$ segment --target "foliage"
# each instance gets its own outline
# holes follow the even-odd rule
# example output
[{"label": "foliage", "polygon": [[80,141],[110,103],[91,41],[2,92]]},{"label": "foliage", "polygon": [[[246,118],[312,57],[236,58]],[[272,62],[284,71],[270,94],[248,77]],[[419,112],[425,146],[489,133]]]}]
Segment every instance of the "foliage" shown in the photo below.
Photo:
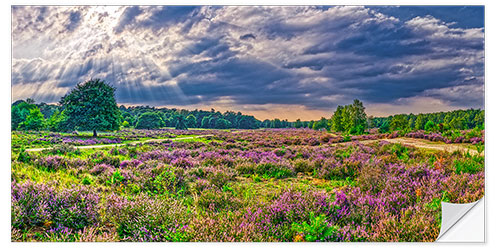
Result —
[{"label": "foliage", "polygon": [[332,131],[341,132],[347,132],[351,134],[363,134],[367,126],[367,118],[364,107],[361,101],[355,99],[353,103],[349,105],[343,106],[338,106],[336,110],[331,119],[331,127]]},{"label": "foliage", "polygon": [[65,115],[64,110],[63,112],[59,112],[57,109],[50,117],[47,121],[47,126],[50,131],[59,131],[61,130],[60,125],[67,117]]},{"label": "foliage", "polygon": [[163,120],[159,114],[155,112],[146,112],[139,116],[137,120],[137,125],[136,123],[135,128],[140,129],[151,129],[163,127],[165,126],[165,124]]},{"label": "foliage", "polygon": [[318,216],[314,216],[314,212],[310,212],[309,223],[305,221],[301,224],[294,222],[292,225],[292,230],[296,231],[299,234],[294,238],[299,240],[301,235],[304,240],[309,242],[324,241],[336,241],[335,235],[339,228],[336,226],[330,226],[326,219],[326,215],[322,214]]},{"label": "foliage", "polygon": [[78,84],[74,89],[61,98],[60,104],[62,105],[65,114],[67,118],[64,120],[62,125],[65,129],[74,130],[72,129],[94,131],[94,136],[96,136],[98,130],[101,131],[118,130],[121,123],[121,116],[114,96],[115,88],[100,79],[92,79],[86,82]]},{"label": "foliage", "polygon": [[19,124],[19,128],[26,130],[41,130],[45,128],[46,124],[45,117],[44,119],[43,115],[37,107],[33,108],[29,110],[29,115],[27,116],[26,117],[24,121]]},{"label": "foliage", "polygon": [[[445,112],[440,112],[420,114],[416,115],[412,114],[397,114],[392,116],[371,118],[370,126],[374,128],[379,128],[379,132],[384,133],[390,131],[405,130],[407,129],[411,131],[420,130],[424,130],[430,132],[439,132],[443,133],[449,130],[464,130],[473,129],[484,130],[484,110],[476,109],[469,109],[467,110],[457,110]],[[390,124],[390,130],[386,127]]]},{"label": "foliage", "polygon": [[467,153],[466,157],[463,159],[458,159],[454,161],[455,172],[458,174],[462,173],[466,173],[473,174],[477,173],[480,171],[484,171],[484,158],[483,158],[479,156],[471,156],[471,155]]}]

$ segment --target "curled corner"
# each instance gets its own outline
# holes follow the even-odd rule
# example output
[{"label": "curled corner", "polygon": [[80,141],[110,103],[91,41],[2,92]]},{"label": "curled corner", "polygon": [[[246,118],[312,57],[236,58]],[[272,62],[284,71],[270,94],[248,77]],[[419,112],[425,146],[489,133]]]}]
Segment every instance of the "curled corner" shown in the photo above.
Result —
[{"label": "curled corner", "polygon": [[441,202],[442,216],[440,233],[436,241],[439,242],[484,242],[484,197],[475,202],[463,204],[458,204],[445,202]]}]

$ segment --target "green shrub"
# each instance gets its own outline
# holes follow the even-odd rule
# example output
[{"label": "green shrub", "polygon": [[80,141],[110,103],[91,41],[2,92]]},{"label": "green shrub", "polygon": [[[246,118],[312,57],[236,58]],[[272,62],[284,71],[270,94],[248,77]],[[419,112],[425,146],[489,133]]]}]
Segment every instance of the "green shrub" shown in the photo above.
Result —
[{"label": "green shrub", "polygon": [[26,163],[30,162],[31,158],[31,157],[28,152],[26,152],[24,148],[21,148],[20,152],[18,156],[17,161],[21,162]]},{"label": "green shrub", "polygon": [[273,177],[278,179],[283,178],[285,178],[293,176],[293,171],[287,166],[283,164],[277,163],[272,163],[268,162],[266,163],[262,163],[258,164],[255,170],[255,173],[261,175],[267,174],[268,176]]},{"label": "green shrub", "polygon": [[206,209],[210,211],[217,212],[227,209],[233,209],[238,207],[240,203],[231,193],[227,192],[223,192],[216,189],[204,189],[201,194],[196,201],[196,205],[201,208]]},{"label": "green shrub", "polygon": [[312,172],[314,169],[314,164],[309,161],[309,160],[302,159],[298,159],[293,163],[294,165],[294,171],[298,173],[299,172],[305,173],[308,172]]},{"label": "green shrub", "polygon": [[99,152],[92,154],[90,157],[94,163],[95,164],[107,164],[117,168],[119,167],[121,161],[120,161],[119,157],[115,157],[104,155],[104,153],[102,152]]},{"label": "green shrub", "polygon": [[484,170],[484,157],[478,156],[471,156],[467,153],[466,157],[463,159],[459,159],[454,161],[455,172],[456,174],[467,173],[474,174]]},{"label": "green shrub", "polygon": [[144,188],[148,194],[153,195],[158,195],[177,194],[178,192],[182,192],[186,191],[184,177],[183,179],[184,170],[172,167],[166,167],[160,174],[147,180],[144,185]]},{"label": "green shrub", "polygon": [[239,174],[243,175],[247,174],[251,174],[255,173],[256,165],[255,163],[251,162],[239,162],[238,164],[237,162],[236,168],[235,168],[238,173]]},{"label": "green shrub", "polygon": [[80,155],[81,153],[78,149],[71,145],[67,144],[57,144],[47,151],[50,153],[56,155],[66,155],[70,154],[76,155]]},{"label": "green shrub", "polygon": [[[107,214],[111,222],[116,226],[118,234],[122,241],[144,242],[187,241],[189,240],[184,233],[185,226],[189,220],[189,214],[184,206],[177,201],[167,198],[157,199],[140,194],[130,199],[114,196],[107,199],[106,206]],[[120,206],[115,205],[120,203]]]},{"label": "green shrub", "polygon": [[110,179],[106,181],[106,184],[111,185],[115,184],[119,184],[122,183],[125,178],[122,176],[119,170],[116,170],[110,178]]},{"label": "green shrub", "polygon": [[295,222],[292,225],[292,231],[296,232],[299,235],[303,236],[304,240],[309,242],[324,241],[336,241],[337,237],[337,232],[339,228],[338,226],[330,226],[326,219],[326,216],[322,214],[318,216],[314,216],[314,212],[310,212],[309,219],[310,222],[308,223],[304,221],[301,225]]},{"label": "green shrub", "polygon": [[395,154],[400,160],[408,160],[409,158],[408,152],[408,148],[404,146],[400,143],[395,143],[397,144],[393,144],[391,148],[391,153]]},{"label": "green shrub", "polygon": [[87,176],[85,176],[82,180],[82,184],[87,185],[93,184],[92,183],[92,179]]}]

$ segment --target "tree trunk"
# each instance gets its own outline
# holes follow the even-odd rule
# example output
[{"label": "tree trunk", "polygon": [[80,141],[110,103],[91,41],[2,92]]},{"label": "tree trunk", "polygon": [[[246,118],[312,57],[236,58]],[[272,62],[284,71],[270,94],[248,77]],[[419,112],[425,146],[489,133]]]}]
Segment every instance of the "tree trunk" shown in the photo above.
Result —
[{"label": "tree trunk", "polygon": [[93,130],[93,137],[97,137],[97,131],[95,130]]}]

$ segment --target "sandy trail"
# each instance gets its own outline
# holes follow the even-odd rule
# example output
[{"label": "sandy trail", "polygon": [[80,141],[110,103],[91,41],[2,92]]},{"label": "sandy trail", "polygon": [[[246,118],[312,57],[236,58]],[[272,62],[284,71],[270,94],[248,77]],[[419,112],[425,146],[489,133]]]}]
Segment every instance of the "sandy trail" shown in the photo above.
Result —
[{"label": "sandy trail", "polygon": [[[427,140],[411,138],[399,137],[400,138],[384,139],[372,140],[358,141],[363,144],[367,144],[383,140],[392,143],[400,143],[406,145],[413,146],[419,148],[423,148],[427,149],[444,151],[449,152],[459,151],[464,152],[468,152],[473,155],[479,154],[476,149],[469,148],[470,144],[447,144],[439,142],[432,142]],[[484,156],[484,150],[480,155]],[[348,143],[353,143],[351,142],[345,142]]]},{"label": "sandy trail", "polygon": [[[159,139],[152,139],[141,141],[134,141],[126,143],[114,144],[93,145],[81,146],[75,146],[75,148],[80,149],[88,149],[97,148],[112,147],[128,145],[135,145],[141,143],[156,142],[160,142],[169,140],[174,141],[180,140],[193,139],[203,137],[212,136],[214,136],[209,134],[207,135],[202,135],[186,137],[173,138]],[[52,149],[52,147],[48,147],[46,148],[36,148],[26,149],[27,152],[35,152]]]},{"label": "sandy trail", "polygon": [[[383,140],[392,143],[399,143],[420,148],[450,152],[458,151],[465,152],[469,151],[470,153],[474,155],[478,153],[477,150],[469,148],[467,144],[448,144],[436,142],[432,142],[422,139],[409,138],[399,137],[401,138],[383,139],[371,140],[357,141],[363,144],[367,144]],[[135,145],[139,143],[160,142],[169,140],[173,141],[182,140],[193,139],[203,137],[212,136],[214,135],[209,134],[207,135],[201,135],[186,137],[175,138],[161,139],[151,139],[143,141],[135,141],[127,143],[113,144],[96,145],[80,146],[75,146],[75,148],[82,149],[102,148],[107,147],[113,147],[127,145]],[[26,149],[26,151],[31,152],[36,152],[41,151],[47,149],[53,149],[50,147],[46,148],[38,148]],[[339,144],[348,144],[354,142],[344,142]],[[480,154],[484,156],[484,151]]]}]

